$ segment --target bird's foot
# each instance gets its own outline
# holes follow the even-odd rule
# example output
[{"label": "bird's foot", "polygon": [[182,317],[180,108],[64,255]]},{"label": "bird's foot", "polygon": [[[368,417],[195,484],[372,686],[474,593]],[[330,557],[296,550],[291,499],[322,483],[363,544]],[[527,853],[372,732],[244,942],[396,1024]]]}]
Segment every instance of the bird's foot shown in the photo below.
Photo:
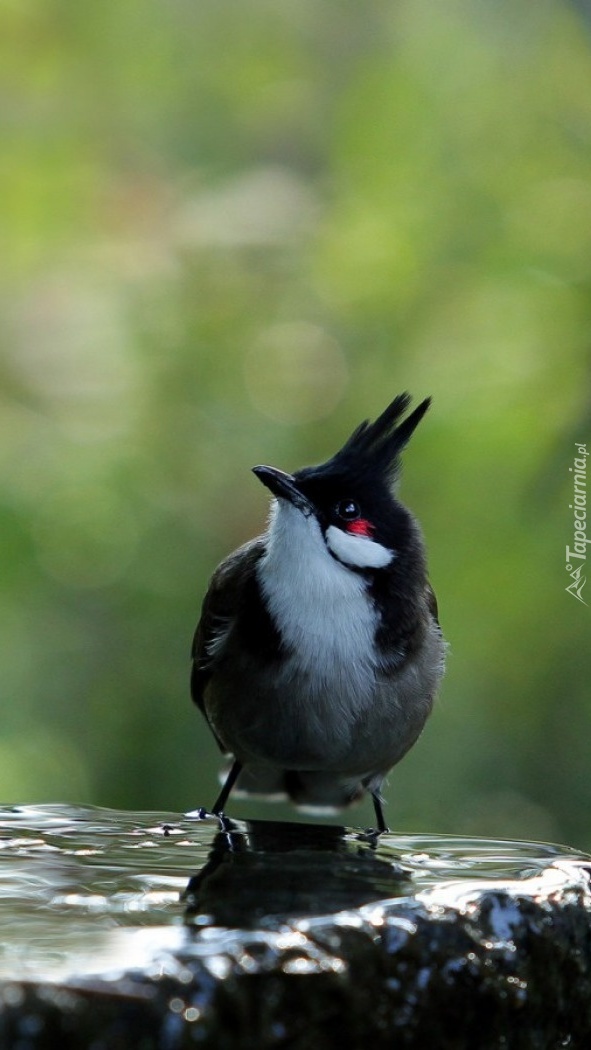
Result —
[{"label": "bird's foot", "polygon": [[376,848],[380,837],[383,832],[389,830],[386,828],[381,829],[377,828],[367,828],[363,831],[358,833],[357,838],[359,841],[364,842],[370,845],[374,848]]},{"label": "bird's foot", "polygon": [[198,807],[197,809],[187,812],[185,815],[187,819],[203,820],[216,815],[209,811],[204,807]]},{"label": "bird's foot", "polygon": [[233,830],[234,826],[230,818],[222,811],[209,810],[205,807],[200,807],[185,814],[187,818],[197,820],[216,819],[219,823],[219,830],[222,832],[229,832]]}]

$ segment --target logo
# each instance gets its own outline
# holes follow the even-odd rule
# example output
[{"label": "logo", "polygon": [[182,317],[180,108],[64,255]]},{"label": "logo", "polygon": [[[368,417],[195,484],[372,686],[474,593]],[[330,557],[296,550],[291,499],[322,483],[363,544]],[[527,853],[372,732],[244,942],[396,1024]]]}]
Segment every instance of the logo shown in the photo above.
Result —
[{"label": "logo", "polygon": [[586,582],[585,574],[587,554],[587,545],[591,542],[591,538],[587,538],[586,488],[587,472],[587,458],[589,454],[585,444],[575,443],[576,454],[573,460],[573,466],[568,469],[573,475],[573,502],[568,506],[574,513],[572,550],[569,543],[565,549],[565,568],[571,578],[572,582],[566,586],[565,590],[582,603],[587,605],[582,593]]}]

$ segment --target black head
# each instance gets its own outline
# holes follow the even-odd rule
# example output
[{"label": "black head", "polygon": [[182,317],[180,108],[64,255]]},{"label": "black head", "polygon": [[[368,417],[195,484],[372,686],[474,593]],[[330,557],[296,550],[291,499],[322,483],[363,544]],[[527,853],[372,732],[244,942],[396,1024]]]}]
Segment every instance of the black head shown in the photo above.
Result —
[{"label": "black head", "polygon": [[310,481],[316,478],[345,480],[355,483],[363,483],[367,480],[382,484],[391,484],[398,475],[400,466],[400,453],[408,443],[414,431],[430,405],[431,399],[427,398],[403,421],[399,422],[412,400],[408,392],[397,396],[373,424],[366,420],[357,427],[341,449],[326,463],[298,471],[294,476],[300,480]]},{"label": "black head", "polygon": [[411,401],[410,395],[404,393],[396,397],[374,423],[366,421],[356,428],[340,450],[324,464],[301,469],[290,475],[269,467],[255,467],[254,471],[260,479],[275,495],[291,504],[307,516],[313,515],[320,524],[329,552],[340,561],[355,569],[375,570],[389,564],[409,547],[415,548],[418,541],[414,518],[392,495],[392,484],[399,473],[400,455],[429,406],[430,399],[425,400],[405,419],[401,420]]}]

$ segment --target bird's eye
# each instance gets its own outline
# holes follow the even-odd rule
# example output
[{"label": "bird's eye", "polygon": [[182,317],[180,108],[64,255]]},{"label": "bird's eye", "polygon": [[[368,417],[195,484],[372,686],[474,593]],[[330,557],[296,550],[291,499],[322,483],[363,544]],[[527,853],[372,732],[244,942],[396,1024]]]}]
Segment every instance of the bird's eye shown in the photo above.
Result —
[{"label": "bird's eye", "polygon": [[353,521],[359,518],[361,513],[359,505],[353,500],[347,499],[339,502],[336,506],[336,512],[339,518],[345,521]]}]

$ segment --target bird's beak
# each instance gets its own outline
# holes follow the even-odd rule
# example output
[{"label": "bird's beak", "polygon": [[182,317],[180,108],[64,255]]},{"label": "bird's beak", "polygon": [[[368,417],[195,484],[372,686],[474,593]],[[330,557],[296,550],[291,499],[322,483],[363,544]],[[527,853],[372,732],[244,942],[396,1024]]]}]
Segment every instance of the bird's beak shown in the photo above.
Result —
[{"label": "bird's beak", "polygon": [[286,500],[305,513],[309,513],[313,510],[310,502],[299,489],[293,476],[278,469],[268,466],[260,465],[252,468],[254,473],[259,479],[271,492],[275,496]]}]

